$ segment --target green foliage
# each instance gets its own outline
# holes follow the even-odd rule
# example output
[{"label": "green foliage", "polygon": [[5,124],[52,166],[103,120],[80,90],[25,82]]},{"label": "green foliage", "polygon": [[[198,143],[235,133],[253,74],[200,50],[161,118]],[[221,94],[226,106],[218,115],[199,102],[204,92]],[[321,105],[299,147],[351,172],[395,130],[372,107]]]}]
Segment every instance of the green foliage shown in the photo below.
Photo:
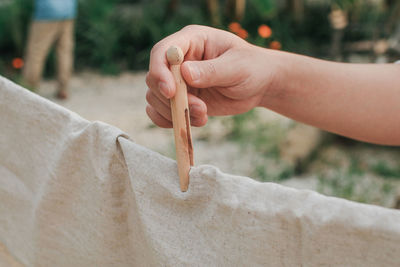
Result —
[{"label": "green foliage", "polygon": [[[324,194],[360,202],[390,206],[398,184],[396,179],[400,179],[400,168],[397,163],[399,156],[397,148],[383,147],[372,145],[341,138],[336,138],[332,135],[327,135],[318,147],[300,167],[304,168],[300,176],[310,177],[314,176],[318,177],[317,190]],[[244,154],[249,153],[253,155],[251,164],[254,168],[250,176],[266,182],[280,182],[299,174],[296,166],[289,164],[282,160],[280,153],[284,147],[283,145],[291,125],[283,124],[278,121],[264,122],[256,109],[244,114],[237,115],[226,120],[226,125],[230,130],[228,136],[230,140],[239,144]],[[369,153],[377,158],[384,158],[389,156],[394,160],[390,162],[382,160],[378,161],[365,155]]]},{"label": "green foliage", "polygon": [[355,201],[365,203],[382,205],[386,206],[391,205],[392,201],[391,199],[395,193],[396,184],[392,181],[382,180],[378,178],[373,178],[363,175],[352,174],[350,170],[339,170],[331,175],[319,175],[317,191],[324,194]]},{"label": "green foliage", "polygon": [[251,10],[247,13],[252,13],[260,17],[261,18],[266,19],[271,18],[276,11],[277,11],[276,2],[277,1],[267,0],[250,0],[248,6],[248,8]]},{"label": "green foliage", "polygon": [[385,194],[391,194],[389,193],[393,192],[393,186],[389,183],[384,183],[382,186],[381,191]]},{"label": "green foliage", "polygon": [[249,112],[231,117],[229,125],[230,132],[227,137],[232,141],[236,142],[241,145],[243,151],[252,151],[249,153],[255,153],[260,160],[259,162],[253,162],[254,168],[253,175],[263,181],[280,181],[290,178],[294,173],[294,167],[288,165],[284,162],[280,160],[280,151],[279,146],[285,137],[286,129],[277,123],[274,122],[266,123],[261,122],[256,110],[249,111]]},{"label": "green foliage", "polygon": [[[282,45],[283,50],[286,50],[314,56],[326,55],[326,48],[329,44],[331,39],[331,28],[329,23],[328,16],[330,9],[330,5],[308,5],[304,12],[304,19],[300,22],[295,20],[286,9],[278,8],[277,1],[252,0],[248,2],[246,9],[246,15],[241,23],[243,28],[247,30],[249,34],[248,41],[259,46],[269,47],[270,42],[274,40],[279,41]],[[262,39],[258,34],[258,26],[265,24],[272,28],[272,36],[267,39]]]},{"label": "green foliage", "polygon": [[359,161],[358,158],[353,156],[354,157],[350,157],[350,165],[348,169],[348,174],[351,175],[361,175],[365,173],[365,171],[361,166]]},{"label": "green foliage", "polygon": [[339,173],[332,177],[324,177],[320,176],[319,178],[318,191],[322,193],[338,197],[356,201],[361,202],[366,202],[365,198],[361,196],[355,196],[355,187],[358,181],[360,182],[361,177],[356,175],[346,175],[342,173]]},{"label": "green foliage", "polygon": [[100,67],[103,72],[110,73],[116,73],[122,69],[142,69],[147,67],[152,46],[163,38],[189,24],[195,23],[203,25],[206,21],[204,14],[197,9],[198,5],[184,5],[175,12],[169,12],[167,6],[169,1],[161,0],[156,0],[137,3],[124,3],[124,1],[92,0],[86,0],[80,5],[77,22],[76,31],[77,39],[76,56],[80,66]]},{"label": "green foliage", "polygon": [[254,109],[246,113],[238,115],[232,117],[230,132],[228,136],[231,140],[235,141],[244,145],[245,146],[249,145],[254,147],[257,152],[275,158],[279,158],[279,150],[278,146],[284,137],[284,129],[277,124],[273,123],[261,123],[255,110]]},{"label": "green foliage", "polygon": [[361,2],[360,0],[334,0],[333,3],[334,4],[342,9],[349,9],[353,7]]},{"label": "green foliage", "polygon": [[119,31],[111,17],[114,6],[114,1],[100,0],[88,0],[80,2],[78,17],[76,21],[76,58],[80,65],[98,66],[103,71],[112,73],[116,67],[113,61],[114,60],[117,48]]},{"label": "green foliage", "polygon": [[256,118],[255,111],[254,109],[248,112],[234,116],[232,118],[232,124],[231,131],[229,135],[230,138],[238,141],[243,139],[247,139],[247,134],[251,133],[251,131],[249,131],[249,124]]},{"label": "green foliage", "polygon": [[14,55],[19,56],[23,54],[26,37],[27,29],[26,25],[27,25],[31,15],[32,11],[32,1],[28,0],[15,0],[6,2],[0,5],[0,51],[6,51],[10,50],[14,52]]},{"label": "green foliage", "polygon": [[27,33],[27,27],[32,11],[32,0],[14,0],[12,1],[8,1],[0,2],[0,51],[1,55],[0,66],[0,74],[4,75],[12,72],[11,66],[11,62],[14,57],[22,57],[24,52]]},{"label": "green foliage", "polygon": [[384,161],[380,161],[371,167],[372,171],[378,175],[379,175],[386,178],[391,178],[400,179],[400,166],[391,166],[387,163]]},{"label": "green foliage", "polygon": [[[189,24],[207,24],[207,17],[198,4],[191,1],[182,1],[178,9],[174,12],[169,11],[167,7],[169,2],[165,0],[137,1],[109,0],[79,0],[78,13],[75,24],[75,65],[78,70],[87,67],[98,69],[104,73],[113,74],[117,73],[124,69],[142,69],[147,68],[150,52],[153,45],[163,38]],[[12,57],[23,57],[26,42],[27,32],[33,10],[32,0],[14,0],[0,5],[0,52],[7,57],[6,63],[10,64]],[[47,67],[52,69],[48,73],[53,73],[54,63],[48,63]],[[0,68],[4,68],[4,63]]]},{"label": "green foliage", "polygon": [[[76,22],[76,33],[75,64],[77,69],[88,68],[98,69],[105,73],[114,74],[126,69],[131,70],[147,68],[151,49],[153,45],[163,38],[189,24],[210,25],[210,19],[204,1],[186,0],[179,0],[175,9],[169,6],[171,0],[80,0]],[[331,38],[331,29],[328,18],[332,3],[349,12],[350,24],[344,35],[345,41],[370,39],[377,35],[378,29],[382,24],[386,16],[386,11],[375,8],[364,1],[358,0],[336,0],[326,4],[306,4],[303,20],[299,21],[292,17],[286,8],[281,8],[277,0],[247,0],[245,17],[240,23],[249,33],[248,42],[267,47],[272,40],[280,41],[283,49],[304,54],[320,57],[327,57]],[[33,9],[33,0],[3,0],[0,4],[0,49],[2,56],[0,71],[4,73],[10,70],[10,62],[13,57],[22,57],[25,49],[27,31]],[[266,40],[259,36],[257,30],[262,23],[272,27],[272,36]],[[227,30],[231,16],[224,13],[223,0],[220,7],[223,24],[222,28]],[[47,73],[53,73],[54,64],[50,63],[47,67]]]}]

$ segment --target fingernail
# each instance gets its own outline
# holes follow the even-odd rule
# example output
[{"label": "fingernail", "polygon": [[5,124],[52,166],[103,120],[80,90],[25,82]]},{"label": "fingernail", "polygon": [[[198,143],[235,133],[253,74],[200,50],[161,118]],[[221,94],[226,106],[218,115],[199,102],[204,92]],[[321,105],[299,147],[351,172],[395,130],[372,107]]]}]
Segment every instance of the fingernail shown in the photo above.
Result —
[{"label": "fingernail", "polygon": [[159,89],[162,95],[166,97],[167,98],[169,98],[170,92],[171,91],[167,84],[164,82],[160,82],[159,85]]},{"label": "fingernail", "polygon": [[188,63],[188,67],[190,75],[191,75],[192,81],[195,81],[199,79],[200,77],[200,71],[198,67],[194,64],[190,63]]}]

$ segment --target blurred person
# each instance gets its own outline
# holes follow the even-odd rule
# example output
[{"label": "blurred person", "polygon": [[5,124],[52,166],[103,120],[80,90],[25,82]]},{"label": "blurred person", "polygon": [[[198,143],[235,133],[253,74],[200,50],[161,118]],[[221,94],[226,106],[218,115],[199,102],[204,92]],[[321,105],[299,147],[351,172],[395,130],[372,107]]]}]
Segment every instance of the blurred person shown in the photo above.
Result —
[{"label": "blurred person", "polygon": [[77,4],[77,0],[35,0],[33,20],[30,26],[28,41],[26,52],[25,66],[23,72],[23,77],[25,85],[33,89],[37,88],[40,82],[46,58],[50,50],[54,43],[56,44],[57,68],[57,77],[58,83],[56,96],[61,99],[67,98],[67,93],[68,83],[72,72],[73,66],[74,32],[74,20],[76,16]]},{"label": "blurred person", "polygon": [[179,46],[186,57],[181,66],[181,73],[188,86],[188,97],[191,120],[193,126],[202,126],[206,124],[208,116],[231,115],[243,113],[255,107],[264,107],[291,118],[340,135],[367,142],[386,145],[400,145],[400,64],[357,64],[330,62],[296,54],[257,47],[229,32],[203,26],[187,26],[180,31],[162,40],[153,47],[146,82],[149,88],[146,97],[148,104],[146,111],[151,120],[160,127],[172,127],[169,99],[174,96],[176,88],[166,57],[166,51],[172,45]]}]

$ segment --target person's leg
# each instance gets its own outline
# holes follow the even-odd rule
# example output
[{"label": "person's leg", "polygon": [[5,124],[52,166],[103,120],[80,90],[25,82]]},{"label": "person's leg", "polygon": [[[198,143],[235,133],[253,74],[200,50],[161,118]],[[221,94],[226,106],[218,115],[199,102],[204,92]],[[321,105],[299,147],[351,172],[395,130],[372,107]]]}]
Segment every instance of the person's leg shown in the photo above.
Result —
[{"label": "person's leg", "polygon": [[31,89],[35,89],[39,85],[42,74],[44,64],[50,47],[54,41],[57,35],[57,22],[43,22],[33,21],[30,27],[28,42],[26,50],[25,61],[25,65],[23,71],[23,84]]},{"label": "person's leg", "polygon": [[69,79],[70,79],[73,67],[73,61],[74,39],[74,20],[69,20],[67,21],[63,21],[62,23],[60,35],[57,42],[57,46],[56,51],[57,55],[58,77],[58,86],[57,97],[62,99],[67,97],[67,90]]}]

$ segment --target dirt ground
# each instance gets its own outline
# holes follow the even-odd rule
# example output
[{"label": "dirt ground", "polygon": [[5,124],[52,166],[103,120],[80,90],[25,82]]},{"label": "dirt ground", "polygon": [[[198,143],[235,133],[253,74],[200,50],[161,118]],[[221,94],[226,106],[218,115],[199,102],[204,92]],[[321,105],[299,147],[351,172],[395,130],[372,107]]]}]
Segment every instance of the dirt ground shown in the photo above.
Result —
[{"label": "dirt ground", "polygon": [[[210,119],[206,126],[201,128],[192,128],[194,147],[195,165],[210,164],[217,166],[223,171],[233,174],[252,177],[264,181],[278,182],[291,187],[316,190],[325,194],[346,198],[353,200],[390,207],[394,207],[400,192],[400,166],[400,150],[355,145],[349,146],[329,142],[322,147],[323,134],[317,129],[300,124],[295,124],[290,120],[273,112],[263,109],[256,110],[259,119],[253,123],[252,135],[235,142],[228,138],[232,119],[227,117]],[[144,72],[132,73],[128,72],[115,76],[105,76],[91,72],[81,72],[73,77],[71,81],[68,100],[59,101],[54,97],[55,81],[51,80],[43,81],[37,93],[77,113],[88,120],[97,120],[116,126],[128,134],[133,141],[174,159],[174,143],[172,130],[155,127],[145,113],[146,104],[145,95],[147,89]],[[285,130],[252,146],[247,145],[276,128]],[[299,164],[306,167],[300,173],[296,171]],[[268,150],[278,149],[278,154],[269,153]],[[272,126],[268,128],[256,128],[263,124]],[[267,149],[257,149],[265,145]]]},{"label": "dirt ground", "polygon": [[[121,129],[128,134],[133,141],[169,157],[174,158],[174,142],[172,129],[162,129],[154,126],[145,111],[146,103],[145,96],[147,88],[144,72],[134,73],[123,73],[117,76],[104,76],[89,72],[83,72],[73,77],[70,84],[69,96],[68,100],[59,100],[54,97],[54,92],[56,84],[54,80],[43,81],[38,93],[43,96],[75,112],[84,118],[92,121],[96,120],[105,122]],[[220,120],[213,120],[203,129],[191,127],[194,140],[195,161],[196,165],[205,164],[212,164],[227,172],[242,175],[248,175],[249,169],[247,162],[251,161],[251,155],[241,155],[239,145],[221,140],[224,130]],[[210,135],[207,141],[202,141],[204,135]],[[245,162],[242,157],[248,158]]]}]

